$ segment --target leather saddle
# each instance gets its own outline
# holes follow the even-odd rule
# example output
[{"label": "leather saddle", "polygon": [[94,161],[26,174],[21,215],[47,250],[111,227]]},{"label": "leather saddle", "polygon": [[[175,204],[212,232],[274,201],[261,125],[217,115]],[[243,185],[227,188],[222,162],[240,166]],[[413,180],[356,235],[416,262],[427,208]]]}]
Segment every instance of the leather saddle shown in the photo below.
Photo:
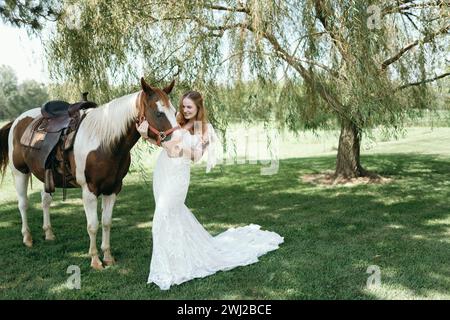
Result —
[{"label": "leather saddle", "polygon": [[97,104],[91,101],[87,101],[87,92],[82,94],[82,101],[71,104],[65,101],[57,100],[46,102],[41,108],[41,115],[32,121],[25,130],[20,141],[22,145],[30,148],[29,151],[34,163],[37,167],[45,170],[45,191],[52,194],[55,190],[55,185],[53,175],[55,173],[62,175],[63,186],[65,195],[66,182],[74,183],[75,179],[70,173],[70,165],[66,158],[66,154],[73,146],[76,134],[80,124],[84,117],[81,113],[81,110],[95,108]]}]

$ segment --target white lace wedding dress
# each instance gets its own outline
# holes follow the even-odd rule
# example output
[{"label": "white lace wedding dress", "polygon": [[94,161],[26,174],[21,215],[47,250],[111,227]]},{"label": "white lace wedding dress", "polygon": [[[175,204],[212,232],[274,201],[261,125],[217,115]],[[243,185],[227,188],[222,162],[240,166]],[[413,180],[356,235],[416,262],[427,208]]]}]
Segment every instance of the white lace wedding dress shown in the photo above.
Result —
[{"label": "white lace wedding dress", "polygon": [[[190,181],[190,170],[191,160],[184,157],[174,158],[169,157],[166,150],[162,149],[156,163],[153,175],[153,189],[156,206],[154,214],[152,227],[153,247],[148,283],[154,283],[164,290],[169,289],[171,285],[179,284],[192,279],[208,276],[220,270],[229,270],[236,267],[252,264],[258,261],[258,257],[270,251],[277,249],[285,239],[275,232],[261,231],[259,225],[251,224],[244,227],[232,228],[214,237],[209,234],[185,205],[185,201]],[[178,135],[182,135],[183,144],[197,148],[201,148],[200,140],[196,135],[192,135],[187,131],[183,129],[176,131]],[[207,168],[207,172],[214,166],[215,162],[212,154],[214,143],[210,142]],[[212,126],[208,124],[208,135],[211,142],[217,139]]]}]

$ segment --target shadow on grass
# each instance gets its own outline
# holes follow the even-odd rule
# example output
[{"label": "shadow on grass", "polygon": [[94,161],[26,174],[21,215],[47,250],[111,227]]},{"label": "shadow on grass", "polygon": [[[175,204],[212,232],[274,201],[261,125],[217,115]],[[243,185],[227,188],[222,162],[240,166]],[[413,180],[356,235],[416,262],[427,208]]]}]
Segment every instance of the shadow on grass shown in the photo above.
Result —
[{"label": "shadow on grass", "polygon": [[[42,220],[39,192],[33,192],[30,197],[29,222],[35,241],[33,249],[26,248],[21,244],[20,217],[14,201],[5,202],[0,205],[0,242],[1,258],[0,298],[67,299],[81,298],[160,299],[332,299],[438,298],[448,297],[450,290],[450,271],[447,266],[450,259],[450,203],[450,161],[436,156],[407,154],[366,156],[361,159],[367,168],[393,179],[391,183],[383,185],[363,185],[348,187],[320,187],[302,182],[301,178],[303,174],[328,170],[334,166],[335,157],[306,158],[281,160],[278,175],[260,176],[260,165],[245,165],[225,166],[206,175],[203,168],[193,167],[190,188],[186,203],[206,229],[214,235],[230,227],[254,223],[284,236],[285,242],[279,249],[260,258],[259,263],[188,282],[165,292],[152,285],[146,285],[151,254],[151,223],[154,207],[153,195],[150,186],[145,185],[134,175],[128,177],[114,209],[111,243],[118,265],[101,272],[89,270],[88,238],[84,213],[78,190],[70,190],[68,203],[56,201],[52,207],[51,216],[57,240],[53,243],[44,242],[41,228]],[[68,290],[64,284],[69,275],[66,271],[69,265],[79,265],[82,273],[82,290]],[[366,290],[367,268],[372,264],[381,268],[382,287],[374,291]],[[99,229],[98,242],[100,246],[101,233]]]}]

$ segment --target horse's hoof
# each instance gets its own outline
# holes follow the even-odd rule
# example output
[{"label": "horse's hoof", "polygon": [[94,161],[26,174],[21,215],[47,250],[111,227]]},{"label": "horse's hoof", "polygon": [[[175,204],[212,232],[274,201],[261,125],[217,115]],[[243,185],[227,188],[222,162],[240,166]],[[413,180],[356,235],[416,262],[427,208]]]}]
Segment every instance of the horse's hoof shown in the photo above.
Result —
[{"label": "horse's hoof", "polygon": [[48,241],[54,241],[56,237],[55,236],[52,231],[53,230],[48,229],[50,230],[45,231],[45,240]]},{"label": "horse's hoof", "polygon": [[111,259],[105,260],[104,258],[103,262],[104,262],[106,266],[112,266],[116,264],[116,262],[114,258],[112,257]]},{"label": "horse's hoof", "polygon": [[31,248],[33,244],[33,240],[32,239],[31,234],[26,234],[25,236],[24,234],[23,242],[27,247]]},{"label": "horse's hoof", "polygon": [[91,265],[92,268],[96,270],[103,270],[104,268],[102,264],[102,263],[98,257],[94,257],[96,258],[92,258]]},{"label": "horse's hoof", "polygon": [[101,271],[105,269],[104,268],[102,264],[92,264],[91,262],[91,267],[95,270]]}]

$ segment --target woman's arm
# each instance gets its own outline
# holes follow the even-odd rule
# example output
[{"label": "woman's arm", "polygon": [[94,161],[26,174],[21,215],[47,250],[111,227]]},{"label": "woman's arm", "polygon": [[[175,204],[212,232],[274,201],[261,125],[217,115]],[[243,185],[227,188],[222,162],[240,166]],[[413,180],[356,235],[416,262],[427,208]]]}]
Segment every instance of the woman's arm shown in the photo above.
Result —
[{"label": "woman's arm", "polygon": [[178,137],[172,137],[172,139],[171,140],[162,142],[161,145],[167,152],[168,156],[172,158],[177,158],[182,156],[182,137],[176,136]]},{"label": "woman's arm", "polygon": [[198,162],[202,157],[205,151],[209,144],[208,137],[206,133],[201,137],[197,134],[191,135],[189,131],[183,131],[183,136],[182,141],[178,144],[181,149],[182,155],[185,159],[188,159],[194,162]]},{"label": "woman's arm", "polygon": [[[197,136],[192,136],[187,130],[181,129],[182,131],[170,140],[162,143],[162,147],[166,149],[168,156],[173,158],[176,157],[183,157],[191,160],[195,162],[199,161],[202,157],[209,144],[207,131],[201,139]],[[191,140],[196,138],[200,139],[195,143]]]}]

